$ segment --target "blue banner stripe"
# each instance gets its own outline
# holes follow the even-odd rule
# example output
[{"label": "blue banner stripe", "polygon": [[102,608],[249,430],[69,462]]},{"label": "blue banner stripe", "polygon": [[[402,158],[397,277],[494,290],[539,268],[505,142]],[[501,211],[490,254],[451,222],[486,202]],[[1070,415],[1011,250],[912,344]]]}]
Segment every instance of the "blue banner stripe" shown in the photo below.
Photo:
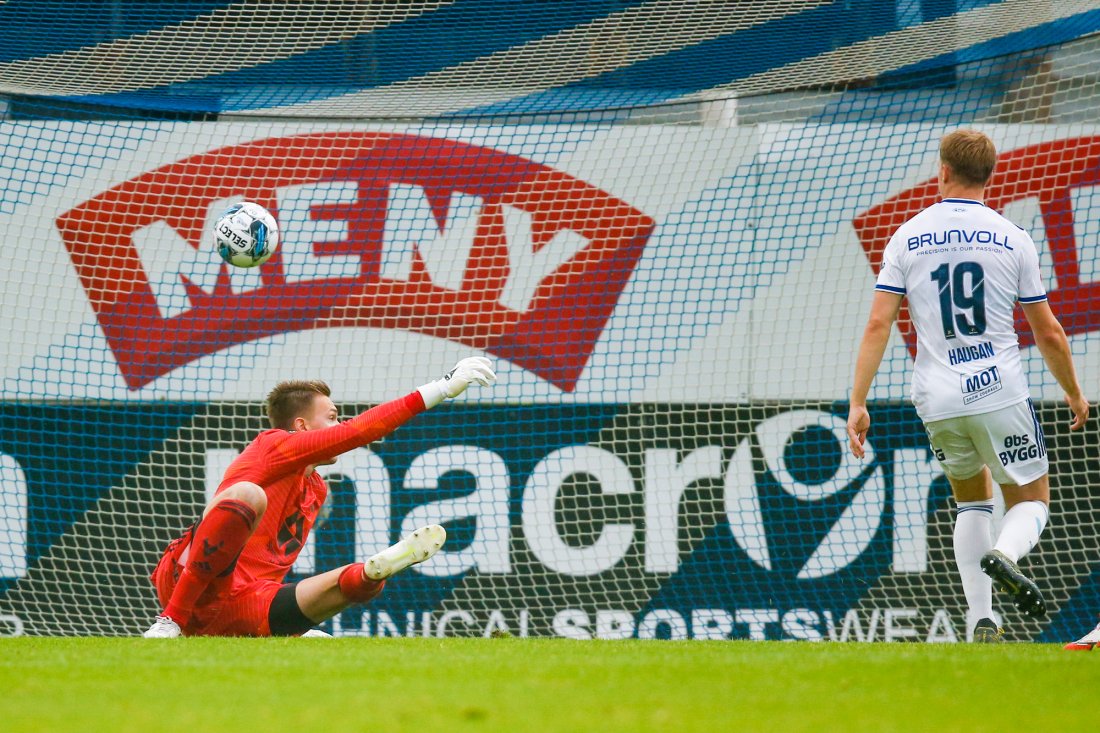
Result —
[{"label": "blue banner stripe", "polygon": [[410,79],[499,52],[645,2],[632,0],[574,3],[521,3],[516,0],[461,0],[455,3],[343,42],[263,65],[148,90],[69,98],[79,101],[116,106],[146,106],[156,109],[234,111],[303,103],[345,95]]},{"label": "blue banner stripe", "polygon": [[[534,93],[500,103],[464,110],[463,114],[477,115],[545,112],[564,109],[580,109],[600,106],[658,104],[695,92],[731,83],[744,78],[885,34],[898,29],[893,4],[876,2],[839,2],[813,8],[651,59],[556,90]],[[586,105],[563,106],[562,99],[578,103],[586,98],[578,96],[563,96],[563,90],[587,89],[604,90],[588,99],[594,100]],[[996,3],[992,1],[974,3],[973,8]],[[945,59],[939,65],[950,66],[954,61]]]},{"label": "blue banner stripe", "polygon": [[[518,46],[643,3],[639,0],[580,3],[522,3],[517,0],[461,0],[454,4],[353,39],[256,67],[147,90],[68,98],[87,103],[183,111],[228,111],[258,109],[332,98],[411,79]],[[494,104],[454,110],[451,114],[476,115],[525,112],[532,113],[655,104],[725,84],[899,29],[891,3],[835,2],[783,17],[558,88],[546,89]],[[1068,40],[1100,30],[1100,11],[1092,11],[1049,23],[894,70],[885,70],[879,84],[888,89],[890,79]],[[12,43],[6,41],[0,54],[18,55]],[[205,12],[226,3],[204,3]],[[135,21],[131,32],[148,30]],[[921,23],[940,16],[934,11]],[[798,44],[783,42],[798,37]]]},{"label": "blue banner stripe", "polygon": [[0,28],[5,29],[0,40],[0,62],[10,62],[66,52],[132,36],[187,21],[234,4],[234,0],[218,0],[175,2],[128,0],[123,3],[101,0],[77,2],[58,0],[10,0],[0,6]]},{"label": "blue banner stripe", "polygon": [[1088,11],[1073,16],[1041,24],[957,51],[945,54],[914,64],[902,67],[888,73],[886,77],[908,75],[959,63],[967,63],[1024,52],[1064,42],[1100,31],[1100,11]]}]

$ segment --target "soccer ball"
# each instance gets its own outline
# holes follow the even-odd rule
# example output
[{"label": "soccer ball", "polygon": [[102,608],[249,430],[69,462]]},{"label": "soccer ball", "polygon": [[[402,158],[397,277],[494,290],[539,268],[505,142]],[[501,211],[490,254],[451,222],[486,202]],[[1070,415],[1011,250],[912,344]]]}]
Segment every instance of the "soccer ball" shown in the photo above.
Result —
[{"label": "soccer ball", "polygon": [[276,220],[264,207],[252,202],[242,202],[232,206],[220,215],[214,224],[214,239],[216,248],[222,259],[233,266],[247,268],[261,265],[271,257],[278,244],[279,232]]}]

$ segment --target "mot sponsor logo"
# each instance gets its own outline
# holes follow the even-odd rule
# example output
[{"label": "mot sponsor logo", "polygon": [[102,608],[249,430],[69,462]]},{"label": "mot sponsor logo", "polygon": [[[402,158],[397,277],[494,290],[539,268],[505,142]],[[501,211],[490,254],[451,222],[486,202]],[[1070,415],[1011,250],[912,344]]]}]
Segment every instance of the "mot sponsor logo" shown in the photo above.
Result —
[{"label": "mot sponsor logo", "polygon": [[[447,339],[508,359],[568,392],[574,387],[655,225],[650,216],[599,188],[546,165],[503,151],[447,139],[392,133],[332,132],[252,141],[199,154],[134,177],[60,215],[56,222],[73,264],[128,387],[133,391],[180,366],[227,347],[284,332],[331,327],[360,327],[400,329]],[[255,271],[236,270],[223,264],[203,240],[213,218],[231,202],[253,200],[277,214],[284,240],[274,258]],[[263,313],[252,320],[240,314]]]},{"label": "mot sponsor logo", "polygon": [[986,369],[970,374],[960,376],[960,386],[964,395],[963,404],[970,404],[1000,391],[1003,387],[998,369],[995,365]]},{"label": "mot sponsor logo", "polygon": [[[1041,215],[1043,232],[1049,247],[1056,287],[1048,292],[1050,305],[1069,335],[1100,329],[1100,281],[1082,282],[1081,246],[1091,246],[1091,242],[1078,242],[1075,233],[1075,216],[1082,217],[1084,212],[1075,212],[1073,204],[1077,190],[1100,185],[1100,137],[1077,137],[1046,142],[1005,152],[1000,155],[992,179],[986,189],[986,205],[1003,212],[1007,206],[1028,199],[1034,199]],[[939,200],[937,179],[931,179],[863,212],[852,221],[875,275],[881,270],[883,250],[896,229],[915,214]],[[912,356],[916,355],[916,331],[909,316],[907,305],[903,303],[898,319],[899,328]],[[1018,308],[1015,320],[1021,346],[1030,346],[1035,342],[1029,326]]]}]

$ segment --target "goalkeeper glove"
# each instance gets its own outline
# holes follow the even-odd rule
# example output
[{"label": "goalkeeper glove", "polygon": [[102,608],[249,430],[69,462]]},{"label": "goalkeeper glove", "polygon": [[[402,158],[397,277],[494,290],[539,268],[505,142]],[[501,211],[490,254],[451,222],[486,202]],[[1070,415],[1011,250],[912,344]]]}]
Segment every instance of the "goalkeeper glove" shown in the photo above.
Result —
[{"label": "goalkeeper glove", "polygon": [[488,386],[496,382],[496,376],[488,359],[483,357],[471,357],[460,360],[451,371],[442,378],[421,386],[418,390],[422,397],[427,408],[432,408],[448,398],[456,397],[464,392],[470,384],[476,383],[482,386]]}]

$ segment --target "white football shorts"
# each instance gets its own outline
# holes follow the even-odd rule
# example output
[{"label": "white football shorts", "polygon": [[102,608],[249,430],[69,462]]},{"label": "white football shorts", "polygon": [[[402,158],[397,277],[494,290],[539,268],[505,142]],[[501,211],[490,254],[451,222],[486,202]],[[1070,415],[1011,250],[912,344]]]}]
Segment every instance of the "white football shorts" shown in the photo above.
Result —
[{"label": "white football shorts", "polygon": [[933,451],[947,475],[952,478],[965,479],[976,475],[984,465],[989,466],[993,479],[1000,484],[1026,484],[1048,474],[1049,466],[1043,432],[1030,399],[992,412],[949,418],[930,422],[925,425]]}]

